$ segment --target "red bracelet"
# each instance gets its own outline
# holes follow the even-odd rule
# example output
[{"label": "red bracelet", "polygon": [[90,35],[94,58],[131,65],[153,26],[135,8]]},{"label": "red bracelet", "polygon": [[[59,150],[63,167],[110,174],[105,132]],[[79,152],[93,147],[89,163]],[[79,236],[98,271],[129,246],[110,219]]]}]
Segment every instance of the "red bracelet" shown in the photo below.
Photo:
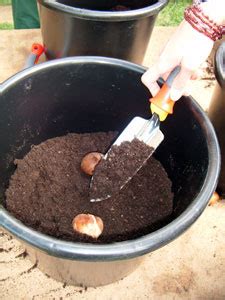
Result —
[{"label": "red bracelet", "polygon": [[222,37],[225,33],[225,26],[216,24],[213,20],[209,19],[209,17],[204,14],[200,6],[198,5],[193,5],[185,9],[184,16],[185,20],[195,29],[201,33],[202,33],[214,41],[221,39]]}]

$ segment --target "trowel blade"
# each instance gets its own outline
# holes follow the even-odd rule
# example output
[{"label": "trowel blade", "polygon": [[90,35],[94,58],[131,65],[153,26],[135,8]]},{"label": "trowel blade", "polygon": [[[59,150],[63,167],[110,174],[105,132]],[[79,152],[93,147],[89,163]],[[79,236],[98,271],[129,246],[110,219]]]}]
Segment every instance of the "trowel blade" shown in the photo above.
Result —
[{"label": "trowel blade", "polygon": [[90,201],[92,202],[103,201],[118,193],[136,174],[152,155],[164,138],[164,136],[159,127],[160,123],[157,115],[153,114],[152,118],[149,120],[139,117],[134,118],[119,136],[105,155],[97,167],[90,183]]}]

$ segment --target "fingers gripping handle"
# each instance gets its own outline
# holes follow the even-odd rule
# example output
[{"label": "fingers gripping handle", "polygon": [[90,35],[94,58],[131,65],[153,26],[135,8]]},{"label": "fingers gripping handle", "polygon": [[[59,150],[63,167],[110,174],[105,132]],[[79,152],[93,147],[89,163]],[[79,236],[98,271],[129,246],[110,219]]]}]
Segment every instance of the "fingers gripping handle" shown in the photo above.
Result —
[{"label": "fingers gripping handle", "polygon": [[150,107],[152,114],[155,113],[159,116],[160,121],[164,121],[168,115],[173,113],[173,107],[175,103],[170,97],[170,91],[174,80],[179,73],[182,67],[178,66],[177,66],[170,74],[160,90],[156,96],[150,99],[151,104]]},{"label": "fingers gripping handle", "polygon": [[43,53],[44,51],[44,47],[40,44],[34,43],[32,46],[31,52],[29,56],[26,61],[24,68],[25,69],[31,67],[37,63],[39,58]]}]

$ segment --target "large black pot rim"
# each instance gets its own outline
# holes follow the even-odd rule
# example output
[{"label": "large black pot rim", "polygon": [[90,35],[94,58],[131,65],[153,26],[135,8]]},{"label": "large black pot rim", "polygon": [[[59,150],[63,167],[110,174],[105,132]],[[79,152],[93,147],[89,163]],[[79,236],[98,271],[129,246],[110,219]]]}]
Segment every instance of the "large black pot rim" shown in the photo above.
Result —
[{"label": "large black pot rim", "polygon": [[[126,259],[137,257],[158,249],[174,239],[191,226],[204,210],[208,203],[210,197],[216,188],[217,184],[217,180],[220,170],[220,151],[216,135],[212,125],[208,118],[197,103],[191,98],[193,102],[193,108],[195,115],[201,117],[203,129],[204,129],[210,155],[207,174],[201,191],[189,207],[178,217],[166,226],[154,232],[139,238],[132,240],[104,245],[100,245],[83,243],[76,243],[64,241],[45,235],[25,226],[11,215],[4,207],[0,207],[0,225],[6,230],[19,239],[53,256],[69,259],[73,259],[85,261],[110,261]],[[15,85],[20,79],[28,77],[42,70],[61,64],[85,64],[92,63],[112,65],[120,65],[132,70],[140,72],[145,72],[145,68],[129,62],[112,58],[86,56],[88,57],[72,57],[59,59],[43,63],[22,71],[5,81],[0,87],[0,95],[11,86]]]},{"label": "large black pot rim", "polygon": [[38,0],[39,3],[51,9],[68,14],[72,16],[77,18],[90,20],[97,21],[111,21],[109,22],[117,21],[125,21],[134,20],[158,14],[161,10],[165,7],[169,0],[158,0],[157,3],[151,5],[143,8],[131,10],[123,11],[104,11],[85,9],[78,8],[69,6],[59,3],[55,0]]},{"label": "large black pot rim", "polygon": [[221,44],[221,45],[218,49],[216,53],[215,60],[215,67],[216,65],[215,71],[217,80],[221,86],[221,87],[225,87],[225,42]]}]

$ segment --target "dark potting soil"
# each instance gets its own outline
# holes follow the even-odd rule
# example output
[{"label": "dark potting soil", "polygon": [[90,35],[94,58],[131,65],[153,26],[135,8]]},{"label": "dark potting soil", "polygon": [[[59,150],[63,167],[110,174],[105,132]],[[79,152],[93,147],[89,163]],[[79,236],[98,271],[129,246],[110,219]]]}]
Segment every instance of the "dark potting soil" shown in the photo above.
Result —
[{"label": "dark potting soil", "polygon": [[107,157],[102,159],[98,166],[97,166],[91,183],[90,190],[90,197],[91,201],[95,201],[104,200],[119,193],[121,189],[135,174],[145,162],[153,152],[154,149],[137,139],[135,139],[131,142],[124,142],[119,146],[115,145],[111,147],[110,151],[108,152]]},{"label": "dark potting soil", "polygon": [[111,10],[114,11],[122,11],[138,9],[143,8],[154,4],[158,1],[152,0],[114,0],[114,5]]},{"label": "dark potting soil", "polygon": [[117,5],[111,8],[113,9],[110,10],[115,11],[125,11],[130,10],[132,9],[128,7],[123,5]]},{"label": "dark potting soil", "polygon": [[107,0],[95,1],[81,0],[77,1],[71,0],[57,0],[58,3],[64,4],[68,6],[85,9],[95,10],[102,11],[124,11],[129,10],[140,9],[154,4],[158,1],[156,0]]},{"label": "dark potting soil", "polygon": [[[17,168],[10,181],[9,187],[6,193],[6,205],[8,210],[25,224],[41,232],[66,240],[97,243],[107,243],[132,239],[149,233],[161,227],[168,222],[173,206],[173,195],[171,191],[171,183],[165,171],[159,161],[151,157],[139,171],[117,195],[104,201],[93,203],[89,201],[89,191],[90,177],[80,171],[80,164],[84,155],[93,151],[105,153],[115,137],[115,132],[107,133],[77,134],[69,134],[63,137],[53,138],[33,147],[29,153],[21,160],[15,160]],[[96,240],[74,232],[72,226],[72,221],[79,213],[88,213],[101,217],[104,223],[104,229],[102,235]]]}]

